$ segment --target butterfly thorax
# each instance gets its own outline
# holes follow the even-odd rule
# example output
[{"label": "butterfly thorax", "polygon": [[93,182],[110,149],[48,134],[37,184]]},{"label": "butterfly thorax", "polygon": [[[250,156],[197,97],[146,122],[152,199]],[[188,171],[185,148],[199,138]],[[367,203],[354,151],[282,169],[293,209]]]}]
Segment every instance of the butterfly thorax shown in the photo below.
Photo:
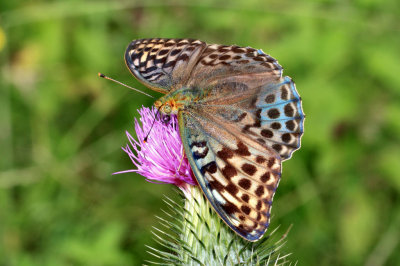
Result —
[{"label": "butterfly thorax", "polygon": [[167,115],[172,114],[176,115],[179,110],[183,110],[187,106],[204,98],[205,94],[208,90],[195,90],[186,88],[182,88],[166,95],[158,99],[154,104],[156,108],[159,108],[160,112]]}]

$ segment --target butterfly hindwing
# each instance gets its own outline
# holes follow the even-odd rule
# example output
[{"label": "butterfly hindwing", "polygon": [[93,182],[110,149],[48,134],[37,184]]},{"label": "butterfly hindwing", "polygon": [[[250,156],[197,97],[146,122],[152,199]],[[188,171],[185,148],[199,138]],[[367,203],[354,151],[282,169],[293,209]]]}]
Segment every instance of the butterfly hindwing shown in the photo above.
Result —
[{"label": "butterfly hindwing", "polygon": [[193,108],[193,112],[203,116],[209,114],[213,114],[210,119],[215,123],[223,125],[229,128],[236,128],[237,136],[250,138],[266,148],[271,148],[275,150],[283,160],[289,159],[292,153],[300,147],[300,140],[303,133],[303,124],[304,116],[301,105],[301,100],[296,90],[294,82],[288,77],[282,78],[278,82],[261,79],[258,82],[253,76],[252,80],[239,80],[235,82],[224,82],[213,87],[213,91],[210,96],[189,105],[187,109]]},{"label": "butterfly hindwing", "polygon": [[300,140],[303,133],[303,128],[304,114],[302,110],[300,95],[299,97],[293,81],[288,77],[284,77],[279,83],[270,83],[262,86],[259,92],[252,97],[246,102],[238,104],[240,108],[248,109],[251,114],[253,119],[250,123],[243,120],[238,122],[241,126],[243,133],[251,137],[267,147],[272,147],[280,156],[284,160],[289,159],[294,151],[300,148]]},{"label": "butterfly hindwing", "polygon": [[[274,193],[278,185],[281,172],[281,161],[290,157],[292,153],[300,147],[300,139],[303,132],[303,123],[304,117],[299,96],[291,79],[287,77],[282,78],[278,81],[269,80],[263,77],[257,80],[253,75],[252,80],[238,79],[234,82],[223,82],[213,87],[213,92],[199,101],[190,103],[180,114],[179,120],[182,140],[188,157],[195,175],[205,194],[217,212],[228,225],[240,235],[249,240],[257,240],[263,235],[269,224],[270,210]],[[290,113],[286,110],[291,107]],[[271,116],[271,110],[275,114]],[[219,91],[221,96],[217,97]]]},{"label": "butterfly hindwing", "polygon": [[267,151],[261,146],[254,143],[255,147],[241,141],[235,135],[216,125],[210,125],[206,118],[196,116],[195,118],[188,113],[179,113],[179,119],[180,129],[185,151],[197,180],[207,198],[220,217],[237,233],[248,240],[255,241],[261,237],[268,227],[272,200],[280,178],[280,159],[273,150]]}]

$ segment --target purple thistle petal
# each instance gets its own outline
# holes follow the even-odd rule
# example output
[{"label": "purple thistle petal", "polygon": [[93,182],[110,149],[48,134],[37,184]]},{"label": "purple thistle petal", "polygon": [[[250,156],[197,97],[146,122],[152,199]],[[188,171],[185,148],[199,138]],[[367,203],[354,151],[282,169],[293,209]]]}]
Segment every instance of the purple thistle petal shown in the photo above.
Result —
[{"label": "purple thistle petal", "polygon": [[122,150],[127,153],[136,169],[127,170],[114,173],[117,174],[135,172],[145,177],[148,182],[160,184],[165,183],[173,184],[179,187],[183,190],[187,190],[187,184],[194,185],[198,185],[190,167],[188,160],[184,155],[184,151],[179,132],[179,129],[176,116],[172,116],[168,125],[165,124],[157,117],[146,142],[143,141],[150,129],[157,111],[154,107],[151,109],[143,107],[138,111],[140,115],[140,122],[135,118],[135,127],[136,135],[138,140],[135,140],[130,133],[125,131],[129,142]]}]

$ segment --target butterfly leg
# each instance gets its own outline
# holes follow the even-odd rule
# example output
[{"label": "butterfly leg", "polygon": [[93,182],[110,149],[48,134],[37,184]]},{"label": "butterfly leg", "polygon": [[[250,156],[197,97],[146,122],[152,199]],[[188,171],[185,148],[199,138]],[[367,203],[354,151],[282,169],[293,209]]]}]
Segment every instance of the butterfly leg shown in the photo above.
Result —
[{"label": "butterfly leg", "polygon": [[[182,165],[183,160],[185,155],[184,151],[182,151],[182,156],[181,157],[179,166],[177,172],[179,172]],[[183,147],[182,148],[183,150]]]}]

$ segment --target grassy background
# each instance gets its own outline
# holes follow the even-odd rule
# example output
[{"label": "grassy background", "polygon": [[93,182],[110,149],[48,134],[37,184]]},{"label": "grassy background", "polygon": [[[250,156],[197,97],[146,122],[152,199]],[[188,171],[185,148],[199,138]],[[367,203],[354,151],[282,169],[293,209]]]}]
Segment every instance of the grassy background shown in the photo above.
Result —
[{"label": "grassy background", "polygon": [[111,176],[112,172],[132,168],[129,159],[119,148],[126,143],[124,129],[133,130],[133,119],[141,105],[150,106],[152,101],[123,87],[98,78],[96,72],[102,72],[138,88],[145,89],[130,74],[123,63],[123,53],[130,40],[147,37],[188,37],[201,39],[211,43],[235,44],[260,48],[277,59],[296,83],[307,116],[301,150],[296,152],[291,160],[283,164],[283,177],[274,202],[272,228],[280,225],[282,234],[290,224],[294,224],[285,248],[300,265],[396,265],[400,259],[399,245],[400,225],[400,5],[397,0],[368,0],[336,1],[329,0],[275,1],[202,1],[198,3],[182,1],[84,1],[4,0],[0,5],[0,265],[137,265],[147,258],[145,244],[153,245],[150,230],[162,205],[162,194],[175,195],[171,186],[149,184],[142,177],[131,174]]}]

